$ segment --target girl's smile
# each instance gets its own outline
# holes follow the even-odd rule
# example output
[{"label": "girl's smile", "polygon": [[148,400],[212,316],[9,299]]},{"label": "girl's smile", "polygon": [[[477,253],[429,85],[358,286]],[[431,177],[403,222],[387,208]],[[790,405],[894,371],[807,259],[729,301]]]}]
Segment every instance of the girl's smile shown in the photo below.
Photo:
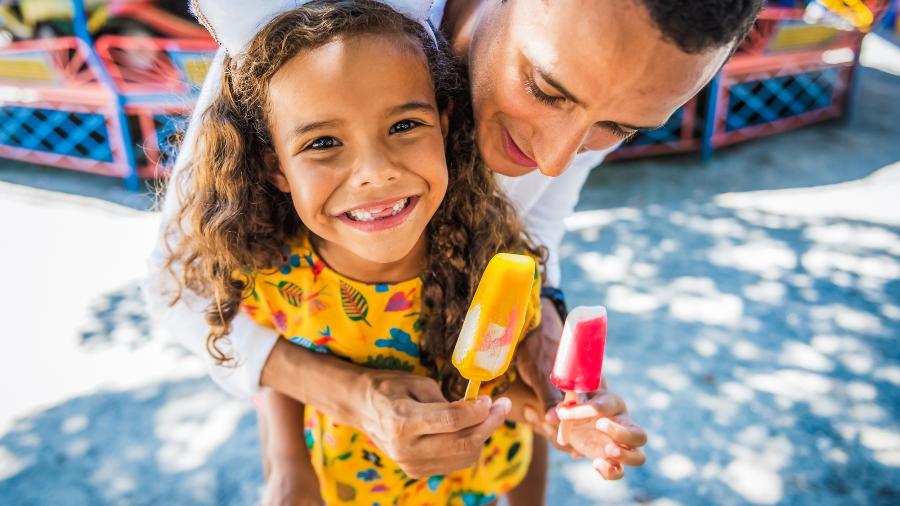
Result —
[{"label": "girl's smile", "polygon": [[409,217],[418,201],[418,196],[409,196],[396,199],[390,199],[378,202],[367,203],[337,215],[340,220],[352,227],[368,232],[375,232],[389,229],[400,225]]},{"label": "girl's smile", "polygon": [[375,275],[379,283],[407,279],[419,273],[425,256],[425,229],[444,197],[448,179],[444,147],[445,118],[439,113],[427,58],[416,42],[403,35],[365,33],[335,40],[300,53],[289,61],[273,76],[268,90],[269,122],[277,161],[273,160],[273,181],[280,190],[289,193],[298,217],[314,236],[320,256],[335,269],[362,282]]}]

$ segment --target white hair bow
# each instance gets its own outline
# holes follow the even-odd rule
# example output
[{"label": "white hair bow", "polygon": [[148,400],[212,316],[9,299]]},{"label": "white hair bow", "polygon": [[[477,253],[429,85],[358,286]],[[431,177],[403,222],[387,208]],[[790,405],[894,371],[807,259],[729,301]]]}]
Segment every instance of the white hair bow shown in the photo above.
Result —
[{"label": "white hair bow", "polygon": [[[238,55],[265,25],[280,14],[300,7],[313,0],[191,0],[190,5],[192,13],[226,51],[231,56]],[[423,24],[430,35],[436,37],[428,20],[433,0],[379,0],[400,13]]]}]

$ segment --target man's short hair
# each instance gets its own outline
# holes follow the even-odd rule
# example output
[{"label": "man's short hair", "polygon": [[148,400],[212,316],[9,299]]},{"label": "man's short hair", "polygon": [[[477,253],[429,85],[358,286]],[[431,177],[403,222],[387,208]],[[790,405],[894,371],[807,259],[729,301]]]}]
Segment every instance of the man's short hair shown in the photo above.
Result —
[{"label": "man's short hair", "polygon": [[695,0],[687,1],[665,0],[638,0],[648,11],[651,17],[666,39],[674,43],[684,52],[694,54],[713,48],[736,44],[743,40],[752,26],[762,7],[763,0]]}]

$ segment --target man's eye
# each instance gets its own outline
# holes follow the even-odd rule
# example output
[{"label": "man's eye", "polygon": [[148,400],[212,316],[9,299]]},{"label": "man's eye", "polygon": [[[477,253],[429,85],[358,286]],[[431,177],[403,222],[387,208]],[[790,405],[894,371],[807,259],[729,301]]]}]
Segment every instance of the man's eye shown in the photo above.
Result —
[{"label": "man's eye", "polygon": [[621,139],[626,142],[635,136],[639,132],[635,130],[636,131],[627,131],[623,129],[617,125],[613,124],[606,124],[602,126]]},{"label": "man's eye", "polygon": [[311,142],[313,143],[308,144],[307,149],[323,150],[333,148],[341,145],[337,139],[333,137],[321,137]]},{"label": "man's eye", "polygon": [[525,87],[526,91],[536,99],[541,102],[547,105],[553,106],[565,101],[564,97],[548,95],[540,89],[532,78],[526,78]]},{"label": "man's eye", "polygon": [[389,133],[392,134],[399,133],[411,130],[423,124],[419,122],[414,120],[401,120],[396,123],[389,128]]}]

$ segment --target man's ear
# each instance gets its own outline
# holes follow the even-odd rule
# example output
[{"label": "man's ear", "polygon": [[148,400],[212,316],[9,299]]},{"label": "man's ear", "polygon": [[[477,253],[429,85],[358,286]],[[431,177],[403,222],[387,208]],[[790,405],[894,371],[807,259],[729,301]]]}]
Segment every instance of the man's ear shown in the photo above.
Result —
[{"label": "man's ear", "polygon": [[263,161],[266,166],[266,170],[272,183],[281,191],[285,193],[290,193],[290,187],[287,179],[275,153],[270,150],[263,155]]}]

